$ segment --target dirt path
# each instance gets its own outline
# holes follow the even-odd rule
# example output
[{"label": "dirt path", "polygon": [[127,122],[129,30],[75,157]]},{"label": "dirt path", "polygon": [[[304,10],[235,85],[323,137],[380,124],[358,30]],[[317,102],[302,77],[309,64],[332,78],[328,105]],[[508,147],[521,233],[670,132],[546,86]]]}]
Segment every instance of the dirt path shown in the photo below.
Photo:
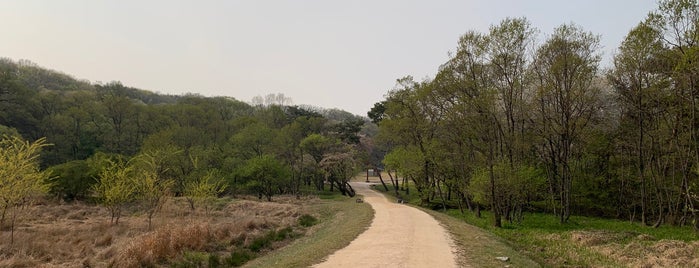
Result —
[{"label": "dirt path", "polygon": [[313,267],[457,267],[453,243],[445,229],[431,216],[415,208],[389,201],[381,194],[370,189],[369,184],[362,182],[353,182],[352,185],[358,193],[364,196],[364,201],[370,204],[375,211],[375,216],[369,228],[346,247],[330,255],[325,262],[318,264]]}]

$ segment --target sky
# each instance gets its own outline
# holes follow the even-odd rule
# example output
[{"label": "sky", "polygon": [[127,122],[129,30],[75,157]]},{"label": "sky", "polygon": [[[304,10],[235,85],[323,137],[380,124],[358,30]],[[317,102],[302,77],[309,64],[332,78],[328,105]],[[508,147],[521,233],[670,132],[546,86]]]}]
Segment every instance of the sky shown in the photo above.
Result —
[{"label": "sky", "polygon": [[574,23],[588,31],[601,36],[602,67],[608,67],[617,48],[627,33],[657,7],[656,0],[485,0],[481,1],[413,0],[312,0],[188,1],[174,0],[152,1],[128,0],[119,1],[73,0],[69,1],[1,0],[0,5],[0,57],[29,60],[41,66],[94,82],[120,81],[124,85],[167,94],[197,93],[206,96],[229,96],[249,103],[254,96],[281,93],[291,98],[294,104],[306,104],[328,108],[338,108],[363,116],[395,86],[396,79],[410,75],[420,80],[434,76],[439,65],[447,61],[449,53],[455,51],[459,37],[470,30],[485,32],[506,17],[525,17],[539,30],[538,41],[543,42],[553,29],[565,23]]}]

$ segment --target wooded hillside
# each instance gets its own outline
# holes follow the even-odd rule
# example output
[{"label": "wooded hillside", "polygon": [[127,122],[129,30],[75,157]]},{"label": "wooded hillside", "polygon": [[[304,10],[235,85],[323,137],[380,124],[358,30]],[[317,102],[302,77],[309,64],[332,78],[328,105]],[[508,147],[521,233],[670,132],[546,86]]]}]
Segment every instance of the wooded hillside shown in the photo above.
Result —
[{"label": "wooded hillside", "polygon": [[314,185],[319,189],[323,188],[323,179],[327,176],[334,182],[332,187],[345,191],[346,187],[344,174],[366,164],[369,149],[361,143],[361,132],[365,122],[363,118],[335,109],[324,109],[311,106],[289,106],[289,99],[280,94],[270,95],[264,100],[251,104],[228,97],[207,97],[191,94],[181,96],[165,95],[125,86],[116,81],[104,84],[77,80],[66,74],[42,68],[26,60],[0,59],[0,135],[16,136],[32,141],[45,137],[49,146],[44,146],[38,164],[51,172],[51,192],[68,199],[83,198],[93,193],[90,188],[101,176],[101,172],[113,164],[123,168],[132,167],[137,170],[148,164],[159,180],[173,180],[173,192],[182,196],[188,185],[203,180],[223,180],[229,192],[248,192],[268,196],[281,193],[299,193],[301,184]]}]

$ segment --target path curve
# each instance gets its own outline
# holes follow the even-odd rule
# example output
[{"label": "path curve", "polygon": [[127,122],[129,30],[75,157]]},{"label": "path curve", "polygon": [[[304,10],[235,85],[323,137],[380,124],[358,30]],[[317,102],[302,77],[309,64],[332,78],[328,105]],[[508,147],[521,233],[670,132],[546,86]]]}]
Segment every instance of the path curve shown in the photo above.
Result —
[{"label": "path curve", "polygon": [[328,257],[326,261],[314,266],[319,268],[330,267],[379,267],[383,268],[392,267],[457,267],[455,249],[453,243],[446,230],[432,217],[419,209],[389,201],[384,195],[370,189],[369,183],[361,182],[350,183],[357,193],[364,196],[364,201],[370,204],[375,211],[374,218],[369,228],[361,234],[346,247],[337,251]]}]

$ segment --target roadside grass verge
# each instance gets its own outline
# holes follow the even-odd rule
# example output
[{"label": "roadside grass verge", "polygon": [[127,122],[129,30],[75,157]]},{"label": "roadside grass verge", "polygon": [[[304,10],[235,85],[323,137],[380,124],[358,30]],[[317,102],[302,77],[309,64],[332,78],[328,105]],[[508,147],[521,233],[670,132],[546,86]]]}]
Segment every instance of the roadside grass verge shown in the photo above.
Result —
[{"label": "roadside grass verge", "polygon": [[492,214],[488,211],[483,211],[480,219],[470,212],[462,214],[457,210],[449,210],[447,214],[489,231],[507,240],[515,247],[545,266],[606,267],[699,267],[699,236],[687,227],[662,226],[655,228],[625,221],[577,216],[572,216],[568,223],[560,224],[556,216],[542,213],[526,213],[521,224],[504,222],[502,228],[492,227]]},{"label": "roadside grass verge", "polygon": [[[507,256],[513,251],[531,259],[546,267],[699,267],[699,235],[689,227],[677,227],[664,225],[657,228],[649,227],[627,221],[579,216],[572,216],[568,223],[560,224],[557,216],[541,213],[525,213],[522,223],[510,223],[505,221],[502,228],[492,227],[493,215],[488,211],[482,211],[480,219],[474,213],[467,210],[462,214],[458,209],[438,210],[423,209],[447,227],[465,255],[465,259],[479,267],[487,267],[491,265],[487,263],[495,255]],[[401,190],[402,198],[412,204],[420,204],[415,190],[411,188],[411,193],[408,197]],[[533,265],[516,265],[517,255],[511,255],[512,267],[532,267]],[[492,247],[482,239],[497,241],[503,248]],[[393,197],[395,193],[390,185],[387,194]],[[383,187],[375,187],[378,191],[383,192]]]},{"label": "roadside grass verge", "polygon": [[307,267],[321,262],[325,257],[346,246],[360,234],[366,230],[372,221],[374,212],[370,205],[366,203],[356,203],[355,199],[345,197],[339,194],[329,194],[318,195],[321,200],[318,204],[314,204],[307,208],[310,211],[316,211],[318,216],[318,224],[310,228],[305,235],[285,247],[248,262],[244,267]]}]

